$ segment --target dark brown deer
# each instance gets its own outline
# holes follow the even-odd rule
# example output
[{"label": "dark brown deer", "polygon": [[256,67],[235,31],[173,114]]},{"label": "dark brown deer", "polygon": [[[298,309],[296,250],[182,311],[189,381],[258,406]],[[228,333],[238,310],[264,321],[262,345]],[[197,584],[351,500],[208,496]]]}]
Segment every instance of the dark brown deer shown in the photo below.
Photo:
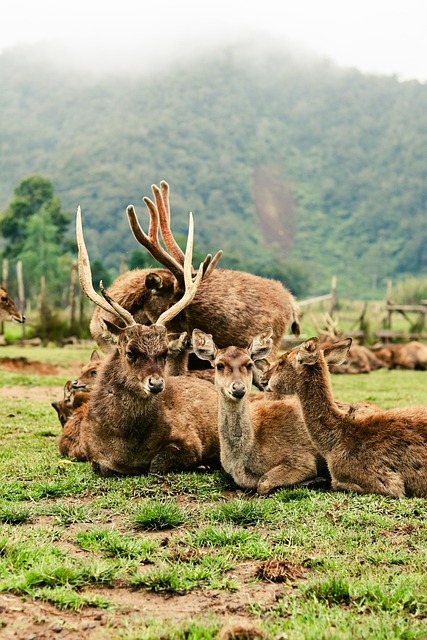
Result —
[{"label": "dark brown deer", "polygon": [[11,321],[21,323],[25,323],[25,316],[21,314],[17,306],[8,293],[4,287],[0,286],[0,321]]},{"label": "dark brown deer", "polygon": [[219,430],[221,463],[225,471],[232,476],[237,485],[243,488],[256,489],[259,494],[267,494],[279,487],[293,485],[316,478],[321,467],[325,468],[325,464],[313,445],[305,427],[299,402],[295,397],[284,400],[249,402],[249,398],[255,361],[265,358],[271,350],[273,342],[271,328],[256,336],[247,348],[231,347],[218,349],[211,336],[194,328],[192,338],[195,351],[199,357],[210,361],[215,368],[215,384],[218,391],[219,413],[218,424]]},{"label": "dark brown deer", "polygon": [[[219,253],[204,266],[205,274],[199,290],[191,304],[172,323],[168,323],[168,330],[172,332],[186,332],[191,335],[193,328],[198,328],[213,335],[219,348],[232,344],[243,347],[248,344],[252,336],[270,324],[273,329],[273,356],[277,351],[283,335],[290,327],[295,335],[300,335],[300,315],[299,308],[292,294],[279,282],[242,272],[213,268],[220,257]],[[108,294],[132,314],[139,323],[153,323],[183,292],[183,263],[184,255],[174,239],[170,227],[169,186],[163,180],[159,187],[152,185],[155,203],[145,196],[144,201],[150,213],[150,229],[147,236],[141,229],[132,204],[126,209],[131,227],[136,238],[166,269],[137,269],[121,275],[108,290]],[[102,320],[114,320],[104,309],[96,309],[90,327],[93,336],[103,351],[108,351],[112,339]],[[161,246],[157,236],[157,231],[159,224],[166,249]]]},{"label": "dark brown deer", "polygon": [[[183,296],[158,317],[155,324],[148,326],[137,323],[131,314],[117,303],[101,288],[104,298],[97,294],[93,288],[89,260],[83,238],[80,209],[77,216],[77,237],[79,252],[79,275],[82,289],[91,300],[125,325],[122,329],[108,321],[108,328],[117,338],[117,345],[99,368],[95,385],[86,410],[82,410],[81,422],[72,434],[68,431],[60,439],[59,447],[63,454],[70,455],[77,451],[92,464],[93,468],[104,475],[116,474],[165,473],[170,470],[195,468],[202,464],[219,465],[219,444],[217,424],[217,395],[213,385],[205,381],[184,376],[166,377],[165,366],[168,348],[166,325],[192,301],[203,276],[204,262],[193,281],[191,266],[193,234],[192,215],[184,264],[185,290]],[[60,447],[66,442],[65,449]]]},{"label": "dark brown deer", "polygon": [[312,338],[301,345],[282,355],[273,366],[273,375],[280,377],[282,393],[297,394],[301,403],[305,423],[314,444],[327,461],[333,489],[363,493],[375,493],[395,497],[412,496],[427,497],[427,406],[387,410],[351,417],[338,409],[334,401],[329,377],[328,364],[341,362],[347,357],[352,342],[351,338],[321,349],[318,338]]}]

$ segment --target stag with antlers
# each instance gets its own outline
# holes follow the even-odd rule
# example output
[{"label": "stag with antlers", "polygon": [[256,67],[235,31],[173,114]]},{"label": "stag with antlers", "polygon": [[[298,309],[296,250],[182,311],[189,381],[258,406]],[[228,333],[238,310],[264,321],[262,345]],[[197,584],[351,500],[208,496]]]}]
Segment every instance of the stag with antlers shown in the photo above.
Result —
[{"label": "stag with antlers", "polygon": [[[248,344],[252,336],[268,325],[272,326],[273,332],[272,356],[276,353],[284,333],[290,328],[296,336],[300,333],[300,315],[299,308],[293,296],[280,282],[241,272],[214,268],[222,252],[218,252],[214,257],[208,256],[203,266],[203,279],[193,301],[174,320],[167,323],[168,330],[176,332],[186,331],[190,336],[195,327],[213,335],[217,345],[221,348],[231,344],[242,347]],[[127,209],[128,219],[135,237],[165,269],[138,269],[127,272],[118,277],[108,290],[108,294],[133,315],[136,321],[143,323],[154,323],[163,312],[182,295],[184,288],[184,255],[171,232],[170,223],[169,186],[163,180],[159,187],[152,185],[154,202],[145,196],[144,200],[150,215],[150,225],[148,235],[144,233],[139,224],[134,207],[130,205]],[[90,327],[93,336],[102,350],[107,352],[114,340],[105,321],[113,321],[113,315],[102,307],[94,312]],[[166,250],[162,246],[158,236],[159,228]]]},{"label": "stag with antlers", "polygon": [[[83,236],[80,210],[78,210],[76,224],[79,255],[79,274],[81,286],[86,295],[98,306],[121,323],[121,328],[108,320],[108,330],[117,337],[117,344],[100,366],[87,408],[83,411],[80,425],[74,432],[68,451],[60,448],[62,453],[78,451],[103,475],[119,474],[164,473],[170,470],[195,468],[202,464],[219,465],[219,445],[217,425],[217,397],[213,385],[203,380],[186,377],[167,377],[165,366],[168,347],[166,325],[192,302],[196,294],[209,259],[202,264],[194,278],[191,266],[193,238],[193,223],[191,214],[187,246],[183,266],[184,294],[158,317],[153,325],[147,326],[136,322],[132,314],[111,298],[101,285],[102,298],[93,288],[90,264]],[[69,437],[67,432],[60,441],[60,445]]]}]

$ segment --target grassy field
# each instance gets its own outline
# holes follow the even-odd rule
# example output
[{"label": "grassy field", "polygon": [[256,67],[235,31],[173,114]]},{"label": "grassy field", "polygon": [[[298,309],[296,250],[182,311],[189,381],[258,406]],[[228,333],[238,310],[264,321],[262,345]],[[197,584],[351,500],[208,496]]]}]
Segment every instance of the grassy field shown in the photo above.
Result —
[{"label": "grassy field", "polygon": [[[0,638],[77,638],[143,640],[252,638],[285,640],[370,638],[375,639],[427,639],[427,538],[426,499],[395,499],[369,495],[363,496],[305,488],[281,489],[266,499],[240,491],[224,473],[217,471],[116,478],[98,478],[86,464],[63,459],[57,453],[57,438],[61,429],[55,413],[47,399],[25,397],[30,386],[62,385],[68,377],[63,373],[45,375],[22,371],[18,374],[0,368],[2,392],[0,419]],[[333,377],[336,398],[344,400],[369,400],[386,407],[426,403],[427,372],[381,370],[367,375]],[[1,348],[0,357],[24,357],[75,370],[87,361],[92,348],[79,349]],[[8,385],[22,388],[22,397],[8,397]]]}]

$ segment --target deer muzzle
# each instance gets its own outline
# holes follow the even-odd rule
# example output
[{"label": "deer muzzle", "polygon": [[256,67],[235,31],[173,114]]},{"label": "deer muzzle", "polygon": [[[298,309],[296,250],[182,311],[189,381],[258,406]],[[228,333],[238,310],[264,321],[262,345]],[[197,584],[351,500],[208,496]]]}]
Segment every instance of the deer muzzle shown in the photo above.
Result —
[{"label": "deer muzzle", "polygon": [[148,378],[146,387],[148,392],[150,393],[157,394],[163,391],[165,387],[165,383],[164,379],[160,377],[155,377],[153,376]]},{"label": "deer muzzle", "polygon": [[246,394],[247,389],[245,384],[242,382],[233,382],[233,383],[230,388],[230,392],[233,398],[239,399],[243,398]]}]

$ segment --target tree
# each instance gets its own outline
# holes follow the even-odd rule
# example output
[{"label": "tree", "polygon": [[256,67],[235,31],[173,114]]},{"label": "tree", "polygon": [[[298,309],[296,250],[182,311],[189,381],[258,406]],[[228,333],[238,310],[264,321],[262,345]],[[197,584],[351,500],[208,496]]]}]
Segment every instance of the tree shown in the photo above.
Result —
[{"label": "tree", "polygon": [[0,230],[4,238],[8,241],[4,251],[4,256],[15,260],[22,251],[30,230],[35,227],[29,223],[35,215],[44,210],[42,220],[52,225],[52,241],[61,247],[65,242],[64,236],[70,222],[70,215],[61,211],[61,202],[54,194],[54,188],[52,182],[48,179],[38,175],[32,175],[22,180],[14,191],[14,197],[0,220]]}]

